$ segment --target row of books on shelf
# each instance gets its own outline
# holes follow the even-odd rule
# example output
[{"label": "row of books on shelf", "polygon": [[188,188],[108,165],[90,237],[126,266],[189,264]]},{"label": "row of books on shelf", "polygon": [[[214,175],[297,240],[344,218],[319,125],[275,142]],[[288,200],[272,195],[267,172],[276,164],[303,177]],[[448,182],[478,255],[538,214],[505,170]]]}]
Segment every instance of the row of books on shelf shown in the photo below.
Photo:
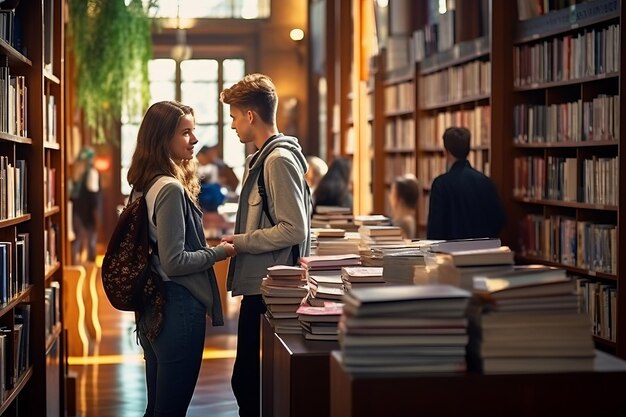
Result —
[{"label": "row of books on shelf", "polygon": [[384,94],[385,112],[391,112],[412,111],[415,105],[415,87],[413,82],[404,82],[400,83],[389,85],[384,88]]},{"label": "row of books on shelf", "polygon": [[419,139],[421,148],[439,148],[443,150],[443,144],[442,139],[444,131],[451,126],[462,126],[467,128],[471,132],[470,141],[470,148],[485,147],[489,147],[491,140],[491,134],[490,130],[491,122],[491,107],[487,105],[480,105],[470,109],[463,109],[459,110],[438,112],[434,116],[424,115],[419,119],[419,126],[420,134]]},{"label": "row of books on shelf", "polygon": [[25,160],[15,160],[14,164],[11,163],[8,156],[0,156],[0,220],[14,218],[26,214],[28,210],[27,203],[27,169]]},{"label": "row of books on shelf", "polygon": [[491,82],[491,61],[484,61],[476,60],[459,66],[453,66],[437,72],[420,77],[419,86],[419,96],[421,103],[425,107],[457,102],[464,99],[480,97],[490,94]]},{"label": "row of books on shelf", "polygon": [[27,88],[24,76],[17,76],[11,75],[7,56],[0,53],[0,132],[26,137],[28,122],[27,117],[28,113],[27,108]]},{"label": "row of books on shelf", "polygon": [[18,382],[21,376],[27,371],[30,366],[29,352],[30,336],[30,327],[31,309],[29,304],[20,304],[15,309],[14,319],[12,325],[4,325],[0,327],[0,401],[4,401],[8,393]]},{"label": "row of books on shelf", "polygon": [[616,342],[617,330],[617,289],[614,283],[605,283],[596,281],[592,281],[586,278],[576,277],[577,293],[581,294],[582,298],[582,310],[589,315],[591,323],[591,330],[593,334],[605,340]]},{"label": "row of books on shelf", "polygon": [[46,228],[44,231],[44,243],[45,265],[46,269],[54,266],[58,263],[57,248],[61,247],[60,244],[59,239],[61,235],[58,231],[59,225],[50,221],[48,221]]},{"label": "row of books on shelf", "polygon": [[567,142],[608,141],[617,141],[619,137],[620,107],[619,96],[601,94],[589,101],[578,100],[573,102],[545,105],[522,104],[514,106],[514,143],[518,144],[533,143],[542,143],[555,144]]},{"label": "row of books on shelf", "polygon": [[415,172],[416,159],[414,154],[396,154],[392,155],[387,155],[385,159],[385,179],[386,183],[391,183],[396,177]]},{"label": "row of books on shelf", "polygon": [[54,95],[45,95],[45,101],[43,122],[44,134],[44,141],[50,143],[58,143],[57,126],[57,105],[56,100]]},{"label": "row of books on shelf", "polygon": [[578,34],[570,34],[531,44],[525,44],[514,48],[513,56],[514,86],[519,87],[532,86],[538,84],[574,80],[593,76],[617,73],[620,68],[620,28],[618,23],[607,27],[596,29],[581,30]]},{"label": "row of books on shelf", "polygon": [[589,159],[583,159],[580,168],[577,158],[571,158],[548,156],[547,158],[534,156],[514,158],[514,185],[513,196],[520,198],[545,199],[614,206],[618,206],[618,192],[619,188],[618,157],[602,158],[595,156]]},{"label": "row of books on shelf", "polygon": [[586,221],[577,220],[572,217],[554,215],[546,217],[542,215],[527,215],[520,224],[520,238],[523,255],[591,271],[612,274],[617,274],[617,226],[613,224],[602,224]]},{"label": "row of books on shelf", "polygon": [[30,275],[29,260],[30,246],[28,233],[18,233],[14,242],[0,242],[0,306],[5,305],[13,299],[30,285],[31,279]]},{"label": "row of books on shelf", "polygon": [[412,118],[395,118],[385,120],[385,150],[389,151],[398,150],[413,152],[415,149],[415,120]]}]

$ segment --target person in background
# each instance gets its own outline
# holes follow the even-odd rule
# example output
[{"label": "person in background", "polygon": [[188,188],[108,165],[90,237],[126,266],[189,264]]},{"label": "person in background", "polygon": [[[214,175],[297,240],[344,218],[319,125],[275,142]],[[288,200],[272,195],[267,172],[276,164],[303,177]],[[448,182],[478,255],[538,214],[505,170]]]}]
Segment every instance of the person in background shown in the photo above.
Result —
[{"label": "person in background", "polygon": [[[261,74],[247,75],[239,82],[221,92],[220,98],[222,102],[229,105],[232,125],[242,143],[253,143],[258,150],[246,159],[247,170],[243,181],[235,223],[234,235],[224,236],[223,241],[234,243],[238,256],[230,261],[226,286],[233,296],[243,296],[240,306],[237,337],[237,350],[231,382],[239,408],[239,415],[259,417],[260,413],[260,320],[266,309],[262,298],[260,285],[269,267],[275,265],[295,265],[299,256],[308,256],[310,249],[310,198],[304,176],[307,169],[307,163],[297,139],[280,133],[276,124],[276,114],[278,98],[274,84],[268,76]],[[266,200],[259,191],[259,177],[263,180]]]},{"label": "person in background", "polygon": [[344,207],[352,209],[353,208],[351,162],[349,159],[342,157],[337,157],[331,163],[326,174],[322,178],[316,188],[312,198],[314,203],[313,212],[315,212],[317,206],[333,206]]},{"label": "person in background", "polygon": [[420,189],[418,179],[410,173],[395,179],[391,186],[389,197],[390,206],[391,210],[392,224],[401,228],[404,239],[416,239],[416,224],[417,206]]},{"label": "person in background", "polygon": [[75,234],[75,238],[72,244],[72,261],[75,266],[82,262],[83,251],[87,249],[87,262],[95,262],[97,239],[97,230],[101,207],[100,177],[98,171],[92,163],[96,152],[90,147],[84,147],[80,152],[74,165],[74,180],[71,184],[70,197],[72,204],[72,226]]},{"label": "person in background", "polygon": [[494,182],[488,177],[473,168],[467,159],[470,149],[470,131],[462,127],[450,127],[444,132],[443,137],[446,159],[449,168],[447,172],[439,176],[433,181],[430,193],[430,200],[427,230],[427,239],[441,239],[445,240],[474,238],[497,237],[504,225],[505,215],[503,207]]},{"label": "person in background", "polygon": [[309,186],[311,193],[314,193],[315,190],[320,181],[326,174],[328,170],[328,166],[325,161],[320,158],[316,156],[307,156],[308,169],[305,175],[305,178]]},{"label": "person in background", "polygon": [[[193,111],[190,107],[174,101],[162,101],[154,104],[147,110],[139,129],[136,146],[127,177],[134,192],[146,193],[150,221],[149,228],[150,239],[158,249],[158,253],[150,261],[163,280],[164,303],[162,307],[150,305],[137,317],[137,334],[143,350],[146,369],[147,401],[145,416],[185,416],[195,388],[201,365],[204,345],[207,312],[214,326],[224,325],[219,292],[213,267],[216,262],[236,254],[233,244],[224,243],[212,248],[207,247],[202,227],[198,198],[200,187],[193,150],[197,140],[194,134],[195,122]],[[155,196],[149,190],[157,181],[162,187]]]},{"label": "person in background", "polygon": [[225,187],[230,191],[235,191],[239,184],[239,180],[232,168],[225,163],[221,158],[219,154],[219,147],[216,145],[212,146],[203,146],[198,152],[196,156],[199,164],[198,172],[202,183],[217,183]]}]

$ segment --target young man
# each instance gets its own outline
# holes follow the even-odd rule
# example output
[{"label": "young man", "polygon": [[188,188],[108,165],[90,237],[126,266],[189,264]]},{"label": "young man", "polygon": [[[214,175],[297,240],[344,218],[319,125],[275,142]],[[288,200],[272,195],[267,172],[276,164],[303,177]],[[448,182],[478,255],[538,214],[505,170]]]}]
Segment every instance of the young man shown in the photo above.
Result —
[{"label": "young man", "polygon": [[[239,316],[237,350],[231,383],[239,407],[239,415],[259,417],[260,413],[260,317],[266,310],[261,294],[260,285],[268,267],[277,264],[294,264],[297,257],[309,255],[310,249],[310,197],[305,180],[307,163],[296,138],[282,135],[276,125],[277,96],[274,85],[269,77],[261,74],[252,74],[222,92],[220,98],[223,103],[230,105],[231,127],[235,129],[242,143],[253,143],[258,151],[248,157],[246,163],[247,171],[244,177],[236,219],[234,235],[224,236],[223,240],[234,244],[238,254],[230,263],[228,274],[227,287],[233,296],[243,295]],[[264,202],[259,190],[259,176],[263,171],[268,216],[264,210]]]},{"label": "young man", "polygon": [[451,239],[497,237],[504,224],[505,214],[495,185],[491,179],[473,168],[466,159],[470,149],[470,133],[468,129],[460,127],[450,127],[444,133],[443,138],[448,170],[433,181],[430,193],[430,203],[427,230],[427,239]]}]

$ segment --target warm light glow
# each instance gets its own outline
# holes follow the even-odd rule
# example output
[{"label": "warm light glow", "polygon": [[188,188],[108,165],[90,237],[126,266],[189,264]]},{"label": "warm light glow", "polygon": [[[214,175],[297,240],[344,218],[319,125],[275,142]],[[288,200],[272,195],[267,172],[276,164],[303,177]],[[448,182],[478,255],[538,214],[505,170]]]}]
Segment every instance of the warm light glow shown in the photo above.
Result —
[{"label": "warm light glow", "polygon": [[[128,363],[138,363],[144,361],[143,354],[136,354],[114,355],[88,356],[69,356],[68,361],[69,365],[106,365]],[[234,359],[236,355],[236,349],[215,349],[205,348],[203,352],[203,360],[222,359]]]},{"label": "warm light glow", "polygon": [[290,30],[290,38],[294,41],[301,41],[304,37],[304,31],[301,29],[297,28]]},{"label": "warm light glow", "polygon": [[111,161],[109,157],[105,156],[96,156],[94,159],[93,163],[95,168],[100,172],[106,172],[110,169],[111,165]]},{"label": "warm light glow", "polygon": [[388,6],[389,2],[389,0],[376,0],[378,7],[384,8]]}]

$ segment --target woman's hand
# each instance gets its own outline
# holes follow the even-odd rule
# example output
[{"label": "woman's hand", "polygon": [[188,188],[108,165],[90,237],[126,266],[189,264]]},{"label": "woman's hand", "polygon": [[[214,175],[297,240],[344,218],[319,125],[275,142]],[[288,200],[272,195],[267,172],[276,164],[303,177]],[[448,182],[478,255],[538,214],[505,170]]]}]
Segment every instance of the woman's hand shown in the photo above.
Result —
[{"label": "woman's hand", "polygon": [[224,248],[228,257],[230,257],[235,256],[237,252],[236,251],[235,246],[231,243],[226,242],[222,242],[219,246],[225,247]]}]

